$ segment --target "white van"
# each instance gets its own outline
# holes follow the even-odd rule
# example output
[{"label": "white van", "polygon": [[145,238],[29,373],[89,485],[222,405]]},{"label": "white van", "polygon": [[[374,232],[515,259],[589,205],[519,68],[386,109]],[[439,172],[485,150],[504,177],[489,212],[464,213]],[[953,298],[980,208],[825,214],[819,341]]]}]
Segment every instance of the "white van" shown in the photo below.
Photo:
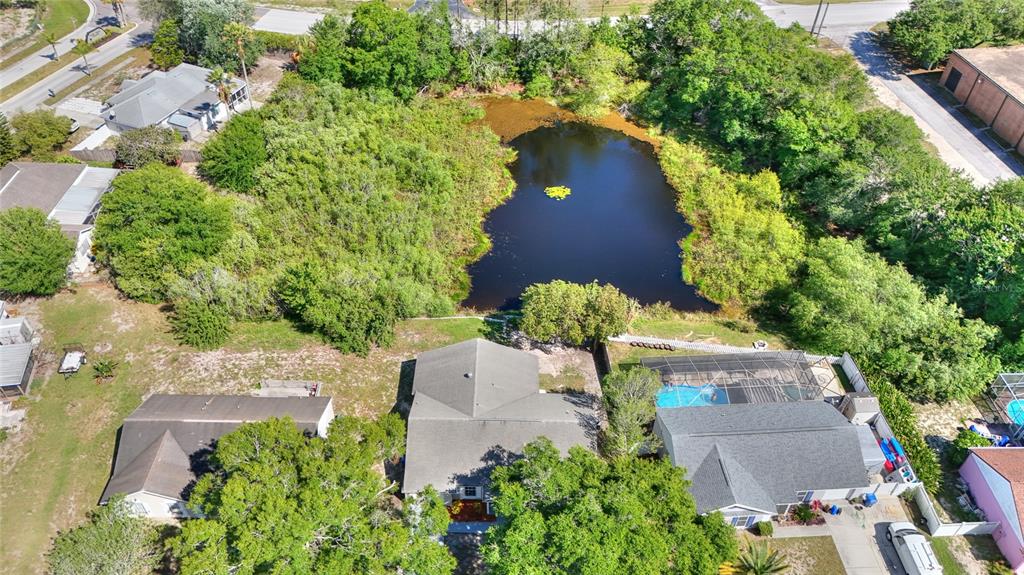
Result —
[{"label": "white van", "polygon": [[888,540],[892,542],[904,568],[909,575],[941,575],[943,570],[937,559],[930,543],[927,539],[911,522],[895,522],[889,524],[886,535]]}]

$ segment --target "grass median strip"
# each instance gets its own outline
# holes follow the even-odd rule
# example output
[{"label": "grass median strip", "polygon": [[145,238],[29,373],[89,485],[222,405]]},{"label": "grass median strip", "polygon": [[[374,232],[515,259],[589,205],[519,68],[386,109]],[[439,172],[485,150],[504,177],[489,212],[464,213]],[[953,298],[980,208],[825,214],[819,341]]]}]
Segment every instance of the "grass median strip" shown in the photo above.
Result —
[{"label": "grass median strip", "polygon": [[[58,92],[53,96],[43,101],[45,105],[54,105],[83,87],[96,80],[100,79],[119,68],[148,65],[151,57],[148,48],[140,47],[131,50],[119,56],[107,63],[93,70],[91,75],[83,77]],[[126,66],[121,65],[128,60],[132,60]]]},{"label": "grass median strip", "polygon": [[8,68],[39,50],[47,46],[46,35],[52,33],[55,38],[62,38],[71,33],[79,26],[85,23],[89,13],[89,5],[82,0],[50,0],[47,4],[44,15],[41,21],[43,28],[25,40],[30,43],[4,60],[0,64],[0,70]]},{"label": "grass median strip", "polygon": [[[43,80],[50,75],[82,58],[81,56],[70,51],[65,52],[57,60],[49,62],[42,67],[26,75],[5,87],[0,92],[0,102],[16,95],[35,84]],[[99,43],[93,45],[93,52],[100,46],[112,40],[121,33],[118,28],[109,30],[119,30],[101,39]],[[83,76],[88,77],[84,73]]]}]

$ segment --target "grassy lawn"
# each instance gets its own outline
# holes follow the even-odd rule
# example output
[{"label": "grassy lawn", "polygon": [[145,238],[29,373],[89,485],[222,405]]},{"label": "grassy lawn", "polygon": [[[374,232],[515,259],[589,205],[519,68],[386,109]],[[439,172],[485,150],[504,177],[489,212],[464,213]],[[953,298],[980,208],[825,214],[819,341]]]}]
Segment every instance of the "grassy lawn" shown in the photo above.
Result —
[{"label": "grassy lawn", "polygon": [[83,0],[48,0],[42,20],[43,30],[37,32],[24,40],[26,44],[16,52],[12,54],[0,63],[0,70],[8,68],[38,50],[48,46],[45,37],[46,33],[52,33],[58,38],[65,36],[84,23],[89,14],[89,7]]},{"label": "grassy lawn", "polygon": [[[767,331],[750,321],[725,318],[710,314],[673,312],[638,318],[630,329],[630,334],[713,344],[721,344],[742,347],[749,347],[757,340],[767,341],[771,350],[791,349],[792,345],[780,335]],[[608,349],[612,366],[619,368],[636,364],[644,357],[671,355],[702,355],[701,352],[685,350],[669,351],[643,348],[617,343],[608,343]]]},{"label": "grassy lawn", "polygon": [[[487,333],[484,321],[472,319],[406,321],[397,326],[395,344],[388,350],[374,350],[366,358],[342,354],[285,321],[239,324],[229,343],[220,349],[202,353],[175,343],[165,317],[157,306],[124,300],[107,284],[91,284],[47,299],[19,303],[16,310],[42,328],[43,342],[31,396],[21,402],[29,408],[24,428],[9,437],[0,453],[4,485],[0,498],[0,532],[13,534],[0,549],[0,572],[15,574],[41,573],[44,569],[41,559],[55,531],[76,525],[95,504],[109,475],[117,431],[123,417],[137,407],[144,395],[155,392],[247,394],[258,387],[261,379],[314,379],[324,384],[324,395],[333,396],[336,413],[373,416],[390,411],[395,404],[402,364],[419,352]],[[68,379],[53,373],[63,343],[82,343],[93,361],[105,357],[119,363],[114,380],[101,384],[94,383],[89,366]]]},{"label": "grassy lawn", "polygon": [[823,536],[821,537],[804,537],[771,539],[769,545],[787,557],[787,563],[791,566],[790,575],[830,575],[844,573],[845,570],[837,549],[831,537]]},{"label": "grassy lawn", "polygon": [[539,376],[541,389],[551,392],[583,392],[586,381],[584,374],[576,367],[567,365],[562,368],[559,373],[555,375],[543,373]]},{"label": "grassy lawn", "polygon": [[951,540],[950,538],[937,537],[939,538],[932,538],[931,541],[936,557],[943,568],[944,575],[967,575],[967,571],[957,560],[950,548]]},{"label": "grassy lawn", "polygon": [[765,340],[771,349],[787,349],[792,347],[782,336],[765,330],[748,320],[725,318],[709,314],[695,313],[675,313],[648,317],[642,317],[636,320],[630,330],[631,334],[716,344],[749,347],[757,340]]}]

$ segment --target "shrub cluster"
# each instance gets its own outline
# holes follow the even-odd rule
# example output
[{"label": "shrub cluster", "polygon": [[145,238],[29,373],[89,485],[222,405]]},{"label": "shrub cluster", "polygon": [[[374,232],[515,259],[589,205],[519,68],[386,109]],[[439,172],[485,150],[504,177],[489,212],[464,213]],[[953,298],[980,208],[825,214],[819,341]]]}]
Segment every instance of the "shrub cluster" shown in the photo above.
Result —
[{"label": "shrub cluster", "polygon": [[929,492],[934,494],[938,490],[942,473],[938,455],[926,442],[919,428],[912,404],[901,391],[888,382],[876,378],[870,385],[871,390],[878,398],[882,413],[896,437],[903,447],[918,478]]}]

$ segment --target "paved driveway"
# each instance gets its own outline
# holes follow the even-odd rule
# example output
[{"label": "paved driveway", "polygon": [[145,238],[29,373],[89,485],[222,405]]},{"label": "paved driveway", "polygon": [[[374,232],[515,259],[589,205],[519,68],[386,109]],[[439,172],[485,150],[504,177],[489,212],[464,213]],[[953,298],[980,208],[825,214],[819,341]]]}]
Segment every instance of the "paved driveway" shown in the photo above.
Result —
[{"label": "paved driveway", "polygon": [[940,93],[941,89],[920,79],[916,80],[904,74],[901,67],[877,42],[873,34],[861,31],[852,37],[849,48],[863,67],[878,96],[885,104],[911,116],[938,149],[940,157],[953,168],[962,170],[979,185],[986,185],[997,180],[1024,176],[1024,166],[1012,156],[1000,148],[988,134],[976,127]]},{"label": "paved driveway", "polygon": [[[869,29],[876,24],[890,19],[909,6],[909,0],[879,0],[875,1],[831,5],[825,19],[822,34],[851,51],[866,73],[872,86],[882,103],[912,117],[938,151],[940,157],[951,167],[961,170],[977,184],[985,185],[995,181],[1024,175],[1024,166],[1012,156],[998,147],[991,138],[948,103],[929,86],[905,75],[899,64],[879,46]],[[814,21],[818,6],[779,4],[773,0],[757,0],[763,12],[783,28],[797,22],[808,29]]]},{"label": "paved driveway", "polygon": [[848,575],[906,575],[893,546],[885,537],[888,523],[909,520],[898,498],[892,497],[881,497],[874,507],[857,510],[854,506],[844,502],[839,503],[843,510],[842,514],[835,516],[826,515],[826,524],[822,526],[786,526],[775,528],[775,538],[795,537],[831,536]]},{"label": "paved driveway", "polygon": [[848,575],[877,575],[882,574],[905,575],[893,547],[884,536],[889,522],[908,520],[905,513],[897,498],[883,498],[876,506],[858,511],[853,506],[844,505],[843,513],[838,516],[826,516],[826,524],[845,567]]}]

